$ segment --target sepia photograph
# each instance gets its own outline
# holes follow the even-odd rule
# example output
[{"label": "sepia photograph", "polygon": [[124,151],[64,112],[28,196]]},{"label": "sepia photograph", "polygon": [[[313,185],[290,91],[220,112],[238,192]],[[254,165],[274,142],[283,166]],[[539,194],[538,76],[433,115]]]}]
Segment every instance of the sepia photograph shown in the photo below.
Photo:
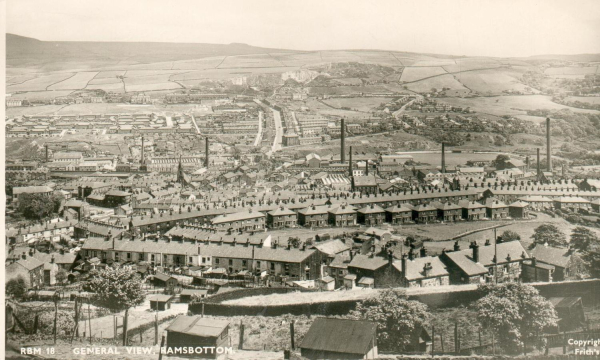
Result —
[{"label": "sepia photograph", "polygon": [[0,22],[6,31],[1,45],[4,99],[4,212],[4,339],[0,359],[127,360],[255,360],[377,359],[382,360],[600,360],[600,2],[596,0],[319,0],[291,1],[263,0],[1,0]]}]

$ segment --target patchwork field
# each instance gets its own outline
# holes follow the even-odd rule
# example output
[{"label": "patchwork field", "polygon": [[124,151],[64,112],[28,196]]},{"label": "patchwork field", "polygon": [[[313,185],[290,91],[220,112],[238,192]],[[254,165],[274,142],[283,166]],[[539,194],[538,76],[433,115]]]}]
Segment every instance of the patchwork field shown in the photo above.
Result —
[{"label": "patchwork field", "polygon": [[443,98],[443,102],[453,105],[465,107],[470,107],[472,110],[483,113],[487,113],[500,116],[505,115],[525,115],[527,110],[546,109],[552,110],[569,109],[575,112],[600,113],[594,110],[580,109],[569,107],[552,102],[550,97],[542,95],[528,95],[524,96],[512,95],[507,96],[480,97],[472,98],[450,98],[452,97]]},{"label": "patchwork field", "polygon": [[457,72],[473,70],[478,69],[486,69],[491,68],[500,67],[501,65],[499,61],[495,59],[477,58],[469,58],[465,59],[456,59],[454,64],[444,65],[443,68],[449,72]]},{"label": "patchwork field", "polygon": [[571,96],[565,98],[566,101],[571,102],[578,101],[583,103],[596,104],[600,104],[600,96],[592,97],[593,96],[579,97],[575,96]]},{"label": "patchwork field", "polygon": [[454,75],[457,80],[473,91],[474,91],[486,94],[497,94],[507,90],[526,92],[531,91],[528,87],[520,82],[519,78],[521,73],[513,70],[507,69],[498,70],[497,68],[492,70],[486,70],[462,72]]},{"label": "patchwork field", "polygon": [[47,90],[48,87],[52,85],[67,79],[74,75],[73,73],[56,73],[49,75],[39,76],[16,85],[11,85],[7,86],[7,93],[11,93],[19,91],[38,91]]},{"label": "patchwork field", "polygon": [[40,99],[50,99],[54,98],[68,95],[74,91],[72,90],[48,90],[50,91],[45,91],[25,92],[11,95],[11,98],[18,99],[25,99],[29,100]]},{"label": "patchwork field", "polygon": [[102,71],[97,74],[94,78],[94,80],[108,78],[116,78],[117,76],[121,76],[125,74],[126,71],[122,70],[116,70],[112,71]]},{"label": "patchwork field", "polygon": [[94,78],[97,72],[79,72],[71,77],[60,82],[54,84],[48,87],[49,90],[76,90],[81,89],[86,87],[90,80]]},{"label": "patchwork field", "polygon": [[218,68],[236,68],[259,67],[277,67],[286,66],[282,62],[275,58],[267,54],[261,54],[259,55],[251,55],[243,56],[229,57],[225,58]]},{"label": "patchwork field", "polygon": [[405,82],[409,82],[418,80],[430,77],[448,73],[441,67],[416,67],[413,66],[409,67],[405,67],[402,73],[401,81]]},{"label": "patchwork field", "polygon": [[583,79],[587,74],[594,74],[598,73],[598,66],[589,66],[587,67],[561,67],[547,68],[544,72],[548,75],[552,77],[559,78],[579,78]]},{"label": "patchwork field", "polygon": [[407,84],[406,85],[407,88],[415,92],[423,93],[426,92],[430,92],[433,87],[438,90],[442,90],[444,88],[448,88],[451,90],[457,90],[464,91],[465,94],[469,92],[469,89],[464,86],[458,81],[456,79],[453,75],[447,74],[433,77],[419,81]]}]

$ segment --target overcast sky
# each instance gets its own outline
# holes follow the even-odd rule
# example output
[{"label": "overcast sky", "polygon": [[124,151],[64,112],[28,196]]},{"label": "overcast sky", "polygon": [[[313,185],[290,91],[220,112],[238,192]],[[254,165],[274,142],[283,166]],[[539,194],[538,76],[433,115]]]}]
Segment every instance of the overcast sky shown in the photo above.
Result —
[{"label": "overcast sky", "polygon": [[73,0],[7,0],[7,32],[44,40],[79,41],[133,41],[219,43],[226,44],[235,42],[264,47],[304,50],[355,49],[373,49],[474,56],[526,56],[544,54],[567,54],[600,53],[600,0],[504,0],[498,1],[470,0],[410,0],[304,0],[298,1],[276,0]]}]

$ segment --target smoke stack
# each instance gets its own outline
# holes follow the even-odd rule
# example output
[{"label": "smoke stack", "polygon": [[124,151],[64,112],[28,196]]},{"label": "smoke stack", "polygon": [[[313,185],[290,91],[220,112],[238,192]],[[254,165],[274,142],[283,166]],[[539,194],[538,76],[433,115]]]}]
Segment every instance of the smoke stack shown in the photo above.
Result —
[{"label": "smoke stack", "polygon": [[364,175],[368,176],[369,174],[369,161],[367,158],[365,161],[365,168],[366,174]]},{"label": "smoke stack", "polygon": [[141,142],[141,164],[144,164],[144,144],[145,140],[143,136]]},{"label": "smoke stack", "polygon": [[537,148],[537,154],[538,160],[537,164],[538,168],[538,172],[537,175],[538,181],[540,181],[542,173],[540,171],[540,148]]},{"label": "smoke stack", "polygon": [[526,156],[526,172],[528,172],[530,168],[530,157],[528,156]]},{"label": "smoke stack", "polygon": [[407,255],[405,254],[403,255],[402,256],[401,262],[402,276],[406,276],[407,264]]},{"label": "smoke stack", "polygon": [[445,167],[445,143],[442,142],[442,146],[441,163],[441,172],[444,173],[446,172]]},{"label": "smoke stack", "polygon": [[349,151],[350,149],[349,156],[349,176],[351,177],[353,176],[352,159],[352,146],[350,146]]},{"label": "smoke stack", "polygon": [[45,144],[45,162],[47,163],[49,160],[49,155],[48,144]]},{"label": "smoke stack", "polygon": [[207,169],[209,166],[209,140],[207,136],[205,139],[205,164],[204,164]]},{"label": "smoke stack", "polygon": [[547,171],[552,172],[551,150],[551,135],[550,122],[550,118],[546,118],[547,142]]},{"label": "smoke stack", "polygon": [[345,163],[345,121],[342,117],[341,122],[341,162],[344,163]]}]

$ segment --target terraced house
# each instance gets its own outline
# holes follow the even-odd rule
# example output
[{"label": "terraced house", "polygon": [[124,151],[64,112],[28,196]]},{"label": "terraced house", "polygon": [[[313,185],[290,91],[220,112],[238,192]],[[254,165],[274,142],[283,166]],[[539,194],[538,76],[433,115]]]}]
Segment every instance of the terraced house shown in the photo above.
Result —
[{"label": "terraced house", "polygon": [[233,242],[229,244],[222,243],[199,245],[198,251],[204,259],[208,259],[213,269],[224,268],[228,274],[235,274],[244,271],[257,275],[263,273],[274,276],[284,276],[294,280],[311,280],[318,279],[320,275],[320,255],[317,250],[304,247],[298,249],[290,247],[280,247],[275,244],[270,247],[260,245],[254,246]]}]

